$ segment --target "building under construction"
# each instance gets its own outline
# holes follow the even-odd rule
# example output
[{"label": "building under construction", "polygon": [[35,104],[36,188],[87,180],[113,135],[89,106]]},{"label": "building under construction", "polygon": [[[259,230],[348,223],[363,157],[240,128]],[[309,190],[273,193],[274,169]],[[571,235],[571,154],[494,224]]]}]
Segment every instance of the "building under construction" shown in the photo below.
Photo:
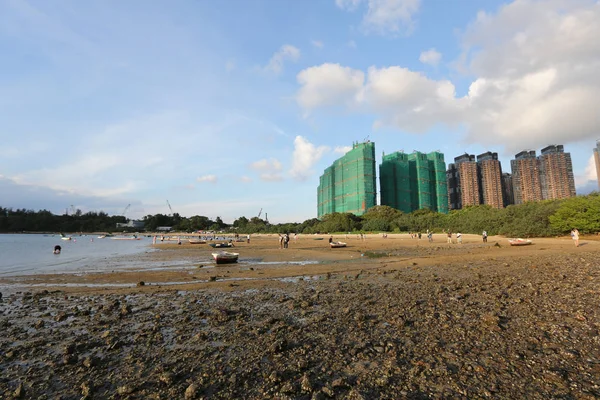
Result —
[{"label": "building under construction", "polygon": [[424,153],[416,151],[408,155],[402,152],[396,152],[388,155],[384,154],[379,168],[380,172],[380,183],[381,205],[389,206],[407,213],[419,209],[427,208],[431,210],[446,213],[448,209],[447,184],[445,171],[446,167],[443,154],[438,152]]},{"label": "building under construction", "polygon": [[353,143],[353,148],[324,171],[318,187],[318,217],[335,212],[362,215],[370,208],[376,205],[376,192],[375,147],[373,142],[368,141],[363,143]]}]

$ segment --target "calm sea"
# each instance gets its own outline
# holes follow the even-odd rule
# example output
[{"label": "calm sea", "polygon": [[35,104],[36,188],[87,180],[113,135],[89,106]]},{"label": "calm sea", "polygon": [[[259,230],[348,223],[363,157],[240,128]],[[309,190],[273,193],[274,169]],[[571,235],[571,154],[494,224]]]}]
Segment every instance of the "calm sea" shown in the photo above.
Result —
[{"label": "calm sea", "polygon": [[[59,235],[23,234],[0,234],[0,276],[74,272],[89,272],[93,270],[104,270],[124,267],[128,264],[125,256],[149,251],[153,251],[150,246],[152,239],[143,237],[139,240],[113,240],[108,238],[99,239],[96,235],[74,236],[69,241],[61,240]],[[53,251],[55,245],[59,245],[63,248],[61,254],[55,255]]]}]

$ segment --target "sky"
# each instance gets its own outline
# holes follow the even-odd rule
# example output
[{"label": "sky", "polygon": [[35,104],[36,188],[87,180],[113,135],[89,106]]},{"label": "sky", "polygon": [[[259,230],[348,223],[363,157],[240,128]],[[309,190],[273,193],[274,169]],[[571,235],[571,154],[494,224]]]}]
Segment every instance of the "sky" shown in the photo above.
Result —
[{"label": "sky", "polygon": [[173,2],[153,0],[0,0],[0,206],[50,211],[62,215],[66,210],[101,211],[134,219],[172,211],[186,217],[201,215],[231,223],[239,217],[267,216],[270,222],[299,222],[316,217],[318,176],[357,141],[373,140],[379,165],[383,153],[441,150],[447,163],[463,153],[498,152],[504,172],[510,172],[510,159],[523,149],[539,151],[548,144],[563,144],[572,157],[578,195],[598,189],[592,151],[600,137],[600,0],[441,1],[437,0],[180,0]]}]

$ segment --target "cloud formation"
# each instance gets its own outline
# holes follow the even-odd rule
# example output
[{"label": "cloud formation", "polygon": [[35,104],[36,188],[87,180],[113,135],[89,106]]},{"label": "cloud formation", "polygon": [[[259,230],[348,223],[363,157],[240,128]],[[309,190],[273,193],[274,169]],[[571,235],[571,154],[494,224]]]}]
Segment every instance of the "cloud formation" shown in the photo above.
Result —
[{"label": "cloud formation", "polygon": [[405,35],[409,34],[413,31],[415,23],[413,19],[414,15],[419,11],[420,5],[420,0],[336,0],[335,3],[341,9],[347,11],[355,11],[362,2],[367,3],[367,10],[363,17],[362,24],[362,28],[365,33],[376,33],[382,35]]},{"label": "cloud formation", "polygon": [[285,44],[272,56],[268,64],[264,67],[265,71],[270,72],[276,74],[280,74],[283,70],[285,61],[297,62],[300,57],[300,50],[292,45]]},{"label": "cloud formation", "polygon": [[352,146],[337,146],[334,148],[334,152],[340,154],[345,154],[352,149]]},{"label": "cloud formation", "polygon": [[259,177],[261,181],[272,182],[279,181],[283,181],[283,176],[281,172],[283,168],[282,163],[278,160],[274,158],[269,159],[262,159],[251,164],[249,167],[259,172]]},{"label": "cloud formation", "polygon": [[425,75],[399,66],[381,67],[370,67],[365,75],[363,71],[335,64],[325,64],[308,68],[300,72],[297,77],[300,86],[295,100],[306,111],[327,107],[343,107],[361,112],[369,112],[375,115],[374,127],[392,126],[406,132],[424,133],[438,123],[453,126],[463,125],[466,129],[466,140],[484,145],[504,144],[507,151],[516,152],[526,148],[538,148],[550,143],[565,143],[595,138],[600,124],[600,115],[594,106],[600,102],[600,76],[597,72],[600,56],[600,3],[588,1],[556,1],[551,3],[522,0],[500,7],[496,14],[481,13],[462,35],[461,44],[465,50],[456,64],[457,68],[475,76],[466,95],[459,97],[452,81],[431,79]]},{"label": "cloud formation", "polygon": [[292,159],[292,167],[290,170],[290,175],[297,180],[304,180],[307,178],[313,173],[312,168],[322,157],[325,153],[329,151],[329,146],[316,146],[308,141],[307,139],[301,136],[296,136],[294,143],[294,149]]},{"label": "cloud formation", "polygon": [[364,72],[335,64],[326,63],[319,66],[308,68],[300,72],[297,76],[297,80],[301,87],[296,98],[301,107],[305,109],[313,109],[318,107],[340,105],[350,105],[356,101],[355,97],[360,91],[363,85],[364,79]]},{"label": "cloud formation", "polygon": [[311,43],[314,47],[321,49],[324,47],[324,43],[322,41],[316,40],[312,40]]},{"label": "cloud formation", "polygon": [[202,182],[215,183],[217,182],[217,177],[214,175],[205,175],[197,178],[196,177],[196,181],[202,183]]},{"label": "cloud formation", "polygon": [[430,50],[424,51],[420,54],[419,61],[425,64],[433,66],[437,66],[439,63],[442,57],[441,53],[438,52],[435,48],[431,48]]}]

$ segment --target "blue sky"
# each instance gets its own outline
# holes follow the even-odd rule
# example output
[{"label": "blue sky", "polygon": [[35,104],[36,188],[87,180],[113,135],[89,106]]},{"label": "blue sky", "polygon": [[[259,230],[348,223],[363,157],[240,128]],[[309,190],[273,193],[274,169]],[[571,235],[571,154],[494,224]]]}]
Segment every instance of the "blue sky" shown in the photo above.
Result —
[{"label": "blue sky", "polygon": [[376,143],[378,164],[383,153],[442,150],[448,163],[464,152],[479,154],[489,150],[499,152],[505,172],[513,155],[524,149],[539,150],[549,144],[563,144],[572,155],[578,194],[597,189],[591,151],[600,135],[600,78],[597,73],[600,57],[600,2],[589,0],[507,1],[370,0],[299,0],[149,1],[65,0],[47,1],[5,0],[0,2],[0,206],[18,208],[47,209],[58,214],[71,207],[120,215],[129,203],[128,218],[169,212],[166,199],[181,216],[203,215],[230,223],[238,216],[254,217],[262,207],[272,222],[302,221],[316,216],[316,190],[320,173],[354,142],[368,138]]}]

